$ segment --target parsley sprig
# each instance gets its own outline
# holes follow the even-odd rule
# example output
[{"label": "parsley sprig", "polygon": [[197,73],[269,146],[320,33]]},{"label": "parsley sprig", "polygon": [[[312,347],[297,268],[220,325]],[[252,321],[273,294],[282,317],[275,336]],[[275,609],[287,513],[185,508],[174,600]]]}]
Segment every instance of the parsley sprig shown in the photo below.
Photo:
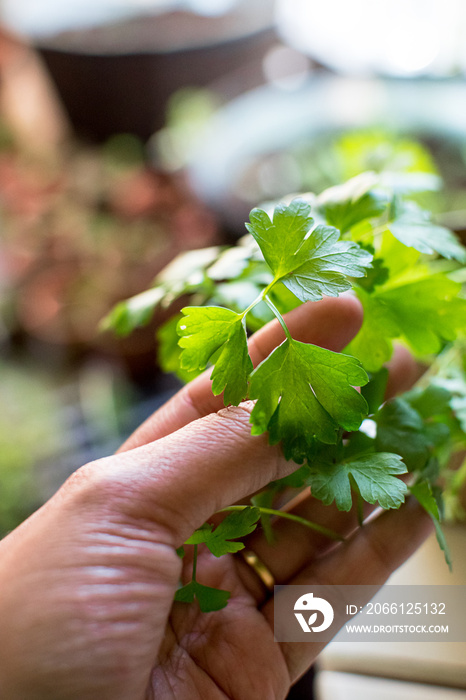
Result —
[{"label": "parsley sprig", "polygon": [[[295,199],[288,205],[276,206],[272,221],[264,210],[254,209],[251,213],[248,229],[258,244],[271,273],[271,280],[241,313],[215,306],[185,307],[177,327],[181,349],[180,365],[183,370],[204,370],[210,360],[213,366],[211,377],[213,394],[224,394],[224,403],[236,405],[247,397],[257,401],[250,417],[254,436],[268,431],[271,444],[281,443],[286,457],[302,464],[315,439],[331,444],[336,443],[341,430],[357,430],[367,412],[366,402],[354,387],[367,384],[368,378],[359,361],[351,357],[293,339],[280,312],[271,296],[276,285],[284,284],[301,302],[321,299],[323,295],[335,296],[351,288],[349,277],[361,277],[371,265],[372,255],[355,243],[339,240],[339,231],[333,227],[314,225],[310,205],[301,199]],[[284,328],[285,340],[254,370],[247,348],[246,315],[263,302]]]},{"label": "parsley sprig", "polygon": [[[158,276],[151,290],[118,305],[103,323],[124,335],[149,320],[156,306],[168,307],[179,297],[190,295],[194,305],[184,307],[159,331],[160,363],[187,381],[211,365],[212,393],[223,396],[225,405],[237,405],[246,398],[256,401],[250,417],[252,435],[267,433],[270,444],[281,444],[285,457],[296,462],[298,468],[290,477],[274,482],[253,498],[250,506],[232,506],[217,527],[208,523],[194,532],[184,545],[193,547],[192,579],[176,593],[176,601],[197,601],[204,612],[225,607],[230,593],[205,586],[197,578],[198,547],[206,547],[214,557],[241,551],[243,539],[260,524],[271,541],[275,517],[303,520],[273,507],[276,496],[289,489],[311,488],[313,497],[346,512],[355,506],[362,524],[364,501],[384,509],[399,508],[410,492],[434,520],[439,542],[448,564],[452,565],[441,526],[446,511],[458,513],[458,492],[466,477],[466,463],[452,474],[450,470],[451,456],[466,450],[466,300],[462,291],[466,250],[452,232],[432,221],[430,215],[412,200],[418,179],[386,174],[364,173],[345,184],[276,205],[272,212],[254,208],[246,225],[248,234],[231,248],[216,247],[183,254]],[[365,309],[362,329],[342,354],[294,340],[285,322],[285,313],[301,303],[339,294],[353,288]],[[385,403],[387,373],[383,366],[391,357],[394,339],[405,343],[430,369],[412,390]],[[284,340],[255,369],[248,352],[248,334],[275,317],[284,329]],[[339,534],[305,520],[300,523],[334,540]]]}]

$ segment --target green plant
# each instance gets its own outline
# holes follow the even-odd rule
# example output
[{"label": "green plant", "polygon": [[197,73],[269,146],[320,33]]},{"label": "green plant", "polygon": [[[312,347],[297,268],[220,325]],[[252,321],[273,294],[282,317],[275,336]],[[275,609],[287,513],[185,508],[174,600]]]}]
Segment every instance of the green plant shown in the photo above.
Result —
[{"label": "green plant", "polygon": [[[399,508],[410,491],[432,517],[447,563],[451,563],[440,524],[445,514],[444,499],[451,510],[459,510],[458,496],[466,467],[452,473],[451,460],[466,448],[466,389],[465,372],[466,302],[461,293],[465,276],[466,250],[451,231],[434,223],[412,197],[432,182],[414,173],[367,172],[317,195],[303,195],[268,210],[254,209],[246,226],[249,232],[236,246],[192,251],[178,258],[156,278],[153,288],[117,306],[103,323],[123,334],[148,321],[157,306],[171,306],[176,299],[189,295],[192,304],[183,308],[159,331],[160,364],[188,380],[212,364],[212,391],[223,395],[225,404],[237,404],[246,398],[256,400],[251,415],[252,434],[268,433],[270,444],[281,443],[285,457],[298,463],[294,475],[272,484],[249,505],[235,506],[216,528],[207,522],[185,544],[194,546],[193,580],[178,591],[176,599],[190,603],[195,597],[205,612],[224,607],[230,594],[203,586],[197,580],[197,547],[204,543],[216,557],[240,550],[244,545],[238,540],[251,532],[259,521],[271,533],[271,517],[295,517],[273,508],[274,497],[286,488],[311,488],[314,497],[348,512],[355,501],[362,521],[363,501],[385,508]],[[353,287],[365,310],[361,330],[342,355],[292,339],[282,314],[302,303],[338,295]],[[384,402],[387,372],[383,365],[391,358],[394,340],[404,342],[418,359],[429,367],[417,384],[402,396]],[[247,336],[275,316],[283,327],[286,339],[254,370],[248,353]],[[302,525],[323,531],[319,525],[305,520]],[[338,534],[325,530],[325,535],[338,540]]]},{"label": "green plant", "polygon": [[0,360],[0,539],[16,527],[40,505],[43,499],[40,480],[36,468],[38,464],[49,462],[60,447],[61,426],[59,405],[49,378],[26,363],[21,364]]}]

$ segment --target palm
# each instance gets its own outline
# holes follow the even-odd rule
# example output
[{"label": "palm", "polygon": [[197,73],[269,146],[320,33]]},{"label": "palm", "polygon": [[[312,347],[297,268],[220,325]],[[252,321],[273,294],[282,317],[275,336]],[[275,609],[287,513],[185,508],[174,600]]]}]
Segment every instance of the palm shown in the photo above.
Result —
[{"label": "palm", "polygon": [[[205,552],[199,556],[202,573],[199,577],[204,584],[225,588],[232,592],[232,596],[225,610],[213,613],[201,613],[197,605],[175,604],[169,619],[166,636],[159,654],[160,664],[155,667],[152,676],[151,689],[153,698],[173,696],[180,700],[195,698],[241,698],[245,700],[266,697],[283,697],[289,684],[288,671],[279,645],[274,641],[273,632],[268,621],[257,607],[257,600],[246,588],[239,577],[236,560],[228,555],[216,560]],[[187,580],[191,574],[190,562],[185,565]]]}]

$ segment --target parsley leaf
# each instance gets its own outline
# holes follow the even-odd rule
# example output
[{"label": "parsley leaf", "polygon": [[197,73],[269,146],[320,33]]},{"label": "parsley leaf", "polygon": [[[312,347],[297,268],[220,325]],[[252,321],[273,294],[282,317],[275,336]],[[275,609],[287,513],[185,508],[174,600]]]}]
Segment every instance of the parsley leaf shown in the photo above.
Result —
[{"label": "parsley leaf", "polygon": [[184,543],[194,545],[204,543],[209,549],[214,556],[219,557],[228,553],[235,553],[244,548],[244,544],[240,542],[236,542],[230,541],[238,538],[243,537],[253,532],[260,517],[260,512],[259,508],[253,507],[246,507],[242,510],[233,512],[227,515],[225,519],[214,529],[213,525],[207,523],[193,533],[193,535]]},{"label": "parsley leaf", "polygon": [[231,404],[238,405],[247,395],[249,373],[252,369],[252,363],[248,353],[247,338],[242,315],[221,307],[187,307],[181,310],[184,315],[178,323],[177,331],[180,336],[179,345],[183,350],[180,357],[180,369],[189,370],[204,369],[211,357],[215,354],[215,366],[211,376],[213,393],[217,395],[223,392],[225,405]]},{"label": "parsley leaf", "polygon": [[402,398],[406,401],[425,419],[438,416],[444,421],[445,415],[451,412],[450,403],[452,396],[451,392],[442,386],[433,383],[428,385],[424,388],[416,387],[404,394]]},{"label": "parsley leaf", "polygon": [[[442,389],[450,394],[449,405],[458,421],[462,431],[466,433],[466,379],[464,375],[464,370],[457,366],[452,365],[446,373],[446,376],[437,376],[434,381],[438,389]],[[457,363],[460,358],[456,358]],[[463,353],[465,352],[463,348]]]},{"label": "parsley leaf", "polygon": [[362,388],[361,393],[367,402],[369,415],[377,412],[385,399],[386,390],[389,376],[388,368],[382,368],[377,372],[372,374],[368,383]]},{"label": "parsley leaf", "polygon": [[310,205],[301,199],[294,199],[289,206],[280,204],[275,208],[272,221],[266,212],[260,209],[253,209],[250,214],[250,223],[246,223],[246,228],[252,235],[260,247],[265,260],[273,272],[277,280],[291,272],[295,265],[294,257],[302,244],[313,223],[313,219],[310,215]]},{"label": "parsley leaf", "polygon": [[100,330],[103,331],[113,329],[118,336],[125,337],[129,335],[135,328],[146,325],[150,322],[155,309],[161,302],[165,295],[165,290],[161,287],[156,287],[145,291],[124,301],[118,302],[108,314],[104,317],[100,323]]},{"label": "parsley leaf", "polygon": [[399,454],[403,459],[410,471],[424,468],[430,456],[430,442],[424,431],[424,422],[420,414],[405,401],[401,398],[395,398],[385,404],[374,418],[377,424],[376,449],[380,451],[390,451]]},{"label": "parsley leaf", "polygon": [[429,515],[435,519],[440,521],[440,514],[437,502],[432,492],[431,487],[427,481],[419,481],[409,487],[410,492],[413,494]]},{"label": "parsley leaf", "polygon": [[367,376],[358,361],[351,357],[288,338],[270,354],[250,375],[250,398],[258,400],[251,414],[252,432],[255,436],[268,430],[270,443],[275,444],[282,441],[286,458],[302,462],[315,437],[325,443],[331,444],[336,442],[338,429],[356,430],[367,413],[367,405],[364,399],[353,387],[364,385],[367,381]]},{"label": "parsley leaf", "polygon": [[182,382],[187,383],[200,374],[202,370],[197,369],[193,370],[188,370],[180,368],[180,358],[182,350],[179,345],[179,337],[176,329],[182,314],[180,313],[173,316],[158,328],[156,335],[157,341],[157,359],[161,369],[165,372],[175,374]]},{"label": "parsley leaf", "polygon": [[398,455],[389,453],[376,453],[369,455],[364,455],[351,461],[334,464],[319,464],[311,465],[311,473],[307,482],[310,487],[313,496],[323,501],[324,505],[330,505],[334,500],[339,510],[349,511],[352,506],[351,481],[352,476],[364,500],[372,504],[379,504],[383,509],[397,508],[403,503],[407,489],[403,481],[398,479],[398,475],[406,473],[407,469]]},{"label": "parsley leaf", "polygon": [[414,248],[420,252],[430,254],[435,252],[449,259],[455,259],[462,263],[466,262],[466,249],[460,242],[452,231],[431,221],[430,214],[412,202],[404,202],[400,213],[396,215],[395,219],[388,224],[388,228],[393,235],[406,246]]},{"label": "parsley leaf", "polygon": [[371,263],[372,255],[352,242],[338,240],[340,233],[335,227],[319,225],[311,231],[313,220],[310,214],[310,205],[303,200],[294,199],[289,206],[280,205],[275,208],[272,221],[264,210],[255,209],[251,212],[250,221],[246,226],[261,248],[265,259],[273,272],[276,281],[280,280],[301,301],[318,300],[325,296],[336,296],[352,287],[346,276],[363,277]]},{"label": "parsley leaf", "polygon": [[364,312],[363,323],[357,335],[346,348],[345,352],[356,357],[360,360],[367,371],[375,373],[381,369],[384,363],[390,359],[393,350],[392,339],[400,336],[400,328],[390,308],[383,304],[377,297],[377,291],[370,295],[362,289],[358,289],[357,294],[362,304]]},{"label": "parsley leaf", "polygon": [[374,291],[377,286],[385,284],[389,278],[389,271],[380,258],[374,258],[372,262],[372,268],[364,279],[359,280],[358,284],[363,288],[370,292]]},{"label": "parsley leaf", "polygon": [[440,514],[437,501],[432,491],[430,484],[425,481],[420,481],[410,487],[410,491],[415,497],[423,508],[431,517],[435,527],[437,540],[440,547],[444,554],[445,560],[450,570],[452,570],[452,560],[448,545],[443,531],[440,524]]},{"label": "parsley leaf", "polygon": [[156,308],[160,307],[167,308],[175,299],[184,294],[196,291],[201,291],[207,294],[213,289],[213,283],[206,275],[206,269],[219,255],[221,250],[218,246],[195,250],[187,251],[178,255],[157,275],[151,288],[124,301],[118,303],[100,323],[101,330],[114,329],[117,335],[124,337],[128,335],[136,328],[149,323]]},{"label": "parsley leaf", "polygon": [[399,280],[395,283],[378,288],[371,294],[359,289],[358,294],[364,309],[364,321],[359,333],[346,349],[347,352],[359,358],[368,371],[377,371],[391,356],[393,339],[402,338],[409,344],[414,353],[421,356],[440,351],[443,341],[454,340],[459,331],[466,328],[466,301],[457,296],[461,289],[461,285],[442,274],[438,273],[418,280]]},{"label": "parsley leaf", "polygon": [[383,290],[379,294],[379,300],[396,312],[398,324],[402,335],[407,341],[415,352],[422,355],[437,352],[441,349],[442,340],[453,340],[456,336],[458,330],[466,328],[466,300],[456,298],[461,289],[460,285],[441,274],[436,274],[429,277]]},{"label": "parsley leaf", "polygon": [[319,209],[323,212],[328,223],[345,232],[361,221],[379,216],[387,209],[390,201],[388,195],[379,187],[380,176],[373,172],[367,172],[356,176],[345,183],[329,188],[318,196],[317,201]]},{"label": "parsley leaf", "polygon": [[[319,300],[324,296],[336,296],[352,287],[351,282],[345,277],[363,277],[366,272],[366,268],[371,266],[372,256],[369,252],[361,248],[355,243],[339,240],[339,231],[335,228],[328,226],[317,226],[304,242],[296,256],[296,265],[289,274],[282,279],[283,283],[302,301]],[[299,265],[300,260],[305,261]]]},{"label": "parsley leaf", "polygon": [[174,597],[175,601],[186,603],[192,603],[196,598],[202,612],[211,612],[221,610],[226,606],[231,594],[229,591],[214,588],[206,586],[194,580],[177,590]]},{"label": "parsley leaf", "polygon": [[[434,464],[432,460],[450,438],[449,420],[442,417],[423,416],[404,398],[397,397],[388,401],[374,417],[377,427],[377,432],[375,444],[377,450],[395,452],[402,457],[410,471],[416,470],[421,471],[430,470]],[[422,405],[421,395],[419,394],[418,398]],[[426,396],[426,406],[428,401]]]}]

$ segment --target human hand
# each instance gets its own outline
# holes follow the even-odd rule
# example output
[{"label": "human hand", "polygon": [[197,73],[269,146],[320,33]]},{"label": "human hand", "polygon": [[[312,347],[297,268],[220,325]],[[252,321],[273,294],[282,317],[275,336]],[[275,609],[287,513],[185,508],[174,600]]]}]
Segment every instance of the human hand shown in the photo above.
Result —
[{"label": "human hand", "polygon": [[[136,432],[117,454],[80,468],[47,504],[0,543],[0,615],[2,630],[0,657],[0,695],[3,700],[128,700],[215,698],[285,698],[291,683],[311,664],[320,650],[315,644],[278,644],[273,637],[273,600],[266,600],[260,580],[237,556],[215,558],[203,550],[199,557],[199,576],[204,584],[233,591],[228,606],[219,612],[202,614],[196,606],[172,602],[179,578],[189,577],[189,562],[181,562],[175,549],[216,511],[246,497],[295,469],[295,464],[284,461],[279,448],[268,446],[266,436],[251,437],[249,421],[250,403],[222,410],[221,398],[212,395],[207,373],[183,389]],[[295,512],[351,537],[339,546],[288,521],[277,524],[277,543],[271,550],[260,533],[250,536],[248,543],[270,569],[277,583],[310,583],[381,584],[416,548],[431,529],[428,520],[410,500],[398,511],[385,512],[360,530],[355,513],[343,513],[307,497],[296,506]],[[336,350],[343,348],[358,330],[362,315],[357,301],[347,296],[298,307],[287,318],[294,337]],[[251,339],[251,357],[258,363],[282,338],[280,327],[274,322]],[[407,382],[412,368],[404,355],[396,359],[391,387]]]}]

